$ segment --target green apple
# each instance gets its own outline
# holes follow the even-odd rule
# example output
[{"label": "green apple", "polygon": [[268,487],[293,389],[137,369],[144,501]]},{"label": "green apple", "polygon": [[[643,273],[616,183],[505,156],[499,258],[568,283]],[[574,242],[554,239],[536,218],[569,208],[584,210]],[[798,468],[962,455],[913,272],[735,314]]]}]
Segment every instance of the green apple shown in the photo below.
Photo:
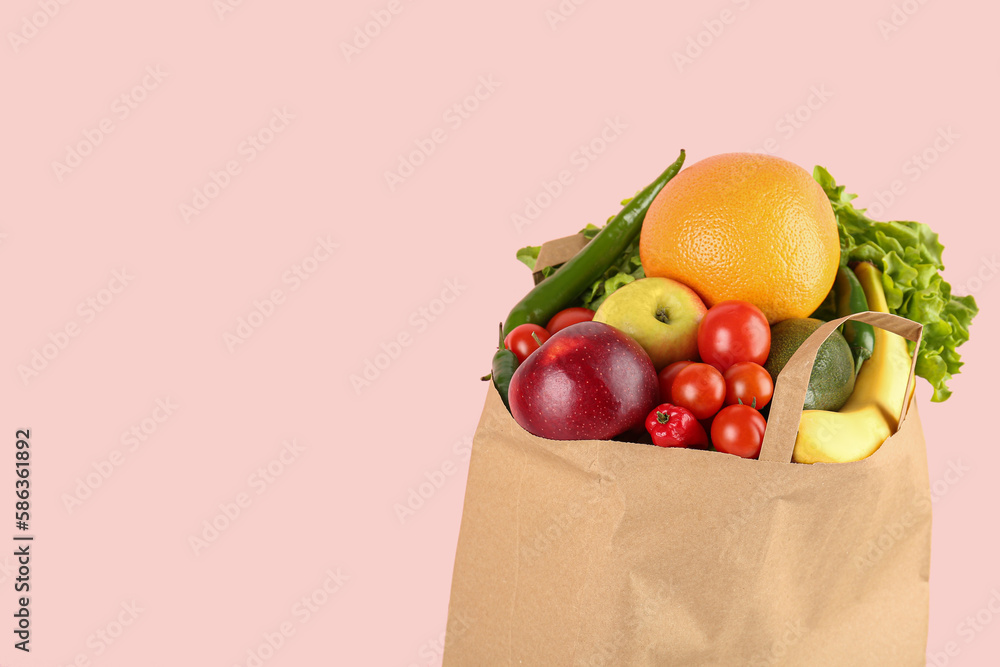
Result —
[{"label": "green apple", "polygon": [[644,348],[652,360],[657,371],[676,361],[697,359],[698,350],[697,341],[698,326],[706,312],[706,307],[698,295],[690,288],[674,280],[660,277],[646,277],[623,286],[610,295],[595,312],[594,321],[606,323],[628,334]]}]

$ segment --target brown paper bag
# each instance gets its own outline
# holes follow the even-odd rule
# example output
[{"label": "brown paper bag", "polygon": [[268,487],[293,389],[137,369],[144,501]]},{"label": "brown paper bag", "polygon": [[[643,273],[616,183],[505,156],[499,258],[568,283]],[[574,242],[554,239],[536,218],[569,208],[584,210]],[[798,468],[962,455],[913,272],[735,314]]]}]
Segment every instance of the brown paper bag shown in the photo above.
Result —
[{"label": "brown paper bag", "polygon": [[536,260],[533,272],[534,281],[536,285],[544,279],[543,269],[560,265],[567,261],[575,255],[587,244],[589,240],[581,233],[552,240],[545,243],[540,247],[539,254]]},{"label": "brown paper bag", "polygon": [[[927,632],[931,507],[925,444],[915,403],[906,410],[899,429],[869,458],[853,463],[804,465],[789,462],[813,359],[821,343],[841,320],[821,326],[790,360],[777,382],[760,460],[745,460],[728,454],[610,441],[551,441],[531,435],[514,422],[491,385],[475,437],[454,571],[444,666],[564,665],[923,666]],[[921,325],[889,314],[865,313],[854,317],[918,342]]]}]

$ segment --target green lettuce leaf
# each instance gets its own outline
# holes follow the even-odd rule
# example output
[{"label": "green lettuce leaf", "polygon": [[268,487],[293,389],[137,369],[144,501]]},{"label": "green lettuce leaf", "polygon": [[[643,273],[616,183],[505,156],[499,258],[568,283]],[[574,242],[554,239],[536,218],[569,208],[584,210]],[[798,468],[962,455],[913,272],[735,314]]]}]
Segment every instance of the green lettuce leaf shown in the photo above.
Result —
[{"label": "green lettuce leaf", "polygon": [[881,270],[887,303],[891,312],[923,324],[924,330],[916,367],[917,374],[929,381],[934,391],[932,401],[945,401],[951,394],[946,382],[958,372],[962,364],[957,348],[969,339],[969,328],[978,309],[973,296],[956,297],[951,294],[951,286],[939,274],[944,268],[942,257],[944,249],[936,234],[925,224],[909,221],[880,222],[867,217],[864,209],[856,209],[851,202],[857,195],[845,193],[845,186],[839,186],[826,169],[817,165],[814,170],[814,178],[823,188],[832,204],[838,223],[842,265],[857,261],[869,261]]},{"label": "green lettuce leaf", "polygon": [[516,254],[517,259],[526,265],[529,269],[534,270],[535,265],[540,251],[540,246],[528,246],[518,250]]}]

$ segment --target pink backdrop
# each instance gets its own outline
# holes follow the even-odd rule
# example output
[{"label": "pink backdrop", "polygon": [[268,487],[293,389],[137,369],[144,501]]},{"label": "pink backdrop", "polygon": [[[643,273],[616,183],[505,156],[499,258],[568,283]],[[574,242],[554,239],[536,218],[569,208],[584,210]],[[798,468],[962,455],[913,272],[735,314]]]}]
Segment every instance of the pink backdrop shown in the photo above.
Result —
[{"label": "pink backdrop", "polygon": [[[0,649],[1,665],[255,665],[438,665],[471,438],[481,410],[497,323],[531,283],[514,250],[602,221],[686,147],[692,162],[720,152],[765,149],[811,169],[818,162],[887,217],[924,220],[940,233],[956,293],[975,293],[981,307],[950,402],[930,405],[927,385],[918,384],[935,496],[930,664],[985,665],[1000,652],[997,435],[984,413],[993,415],[1000,287],[996,215],[997,5],[982,2],[724,0],[708,3],[506,2],[188,0],[153,4],[113,0],[7,0],[0,15],[4,129],[0,209],[0,298],[5,318],[0,398],[9,490],[0,494],[12,514],[15,429],[32,429],[32,653],[15,652],[10,633]],[[12,624],[16,562],[0,556],[0,609]],[[569,171],[561,191],[550,184]]]}]

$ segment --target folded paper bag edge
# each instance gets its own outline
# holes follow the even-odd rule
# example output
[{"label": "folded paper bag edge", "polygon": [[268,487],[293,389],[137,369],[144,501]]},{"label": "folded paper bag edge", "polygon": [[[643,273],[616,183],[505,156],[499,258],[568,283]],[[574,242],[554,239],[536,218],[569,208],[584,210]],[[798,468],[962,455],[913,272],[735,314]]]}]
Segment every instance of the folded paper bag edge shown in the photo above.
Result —
[{"label": "folded paper bag edge", "polygon": [[581,232],[573,235],[556,239],[543,243],[540,248],[533,271],[534,281],[536,285],[544,279],[543,269],[563,264],[575,256],[586,246],[589,241]]}]

